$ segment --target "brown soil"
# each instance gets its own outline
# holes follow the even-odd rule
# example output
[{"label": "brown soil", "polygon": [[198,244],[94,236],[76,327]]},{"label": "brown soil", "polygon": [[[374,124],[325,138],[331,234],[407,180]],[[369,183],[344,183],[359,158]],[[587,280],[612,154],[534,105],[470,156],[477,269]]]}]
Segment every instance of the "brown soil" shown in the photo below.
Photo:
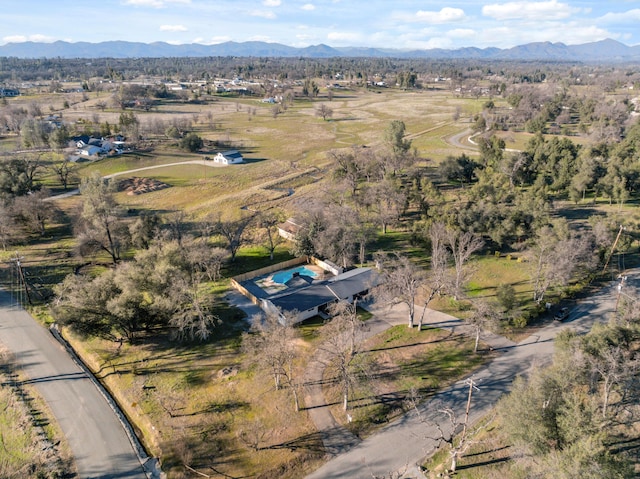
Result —
[{"label": "brown soil", "polygon": [[156,179],[147,178],[134,177],[122,180],[118,184],[118,191],[126,191],[128,195],[138,195],[167,188],[171,186]]}]

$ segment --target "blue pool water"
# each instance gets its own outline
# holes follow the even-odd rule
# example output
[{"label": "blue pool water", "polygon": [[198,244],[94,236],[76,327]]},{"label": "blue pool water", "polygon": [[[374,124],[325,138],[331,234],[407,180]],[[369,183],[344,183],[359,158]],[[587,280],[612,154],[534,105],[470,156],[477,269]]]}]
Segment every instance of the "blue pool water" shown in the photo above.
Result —
[{"label": "blue pool water", "polygon": [[303,276],[308,276],[314,278],[318,275],[314,272],[304,266],[300,266],[292,269],[278,272],[273,274],[271,280],[276,283],[284,284],[291,279],[296,272]]}]

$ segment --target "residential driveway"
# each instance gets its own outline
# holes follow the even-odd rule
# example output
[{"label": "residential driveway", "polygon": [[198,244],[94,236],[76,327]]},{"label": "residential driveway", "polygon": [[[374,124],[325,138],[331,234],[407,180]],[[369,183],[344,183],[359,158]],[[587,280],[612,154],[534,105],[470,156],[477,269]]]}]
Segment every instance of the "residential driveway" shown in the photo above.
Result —
[{"label": "residential driveway", "polygon": [[28,378],[26,382],[34,386],[47,403],[66,437],[76,462],[79,477],[83,479],[143,479],[147,477],[133,447],[116,415],[87,374],[71,358],[65,349],[56,341],[48,330],[38,323],[25,311],[13,304],[9,293],[0,291],[0,341],[14,356],[24,375]]},{"label": "residential driveway", "polygon": [[[418,465],[434,452],[436,443],[429,437],[438,437],[436,422],[447,433],[451,433],[448,421],[436,411],[443,405],[454,410],[458,418],[464,414],[468,393],[468,385],[462,380],[437,394],[419,407],[419,413],[410,413],[385,427],[377,433],[361,442],[345,442],[343,450],[306,478],[313,479],[347,478],[352,479],[370,479],[375,476],[386,477],[393,473],[404,472],[404,478],[424,477],[419,471]],[[501,353],[497,358],[474,374],[473,378],[480,390],[474,392],[469,421],[474,422],[488,413],[502,395],[509,391],[513,380],[519,375],[527,374],[533,366],[545,364],[550,361],[554,351],[553,339],[563,329],[572,328],[581,333],[587,333],[595,322],[606,320],[615,308],[615,285],[610,285],[587,300],[582,301],[572,310],[567,322],[550,324],[518,344],[490,335],[486,338],[492,346]],[[440,313],[429,311],[426,317],[429,324],[444,327],[465,328],[460,322]],[[389,312],[387,316],[399,320],[402,316],[401,311]],[[384,314],[383,310],[375,312],[378,316]]]}]

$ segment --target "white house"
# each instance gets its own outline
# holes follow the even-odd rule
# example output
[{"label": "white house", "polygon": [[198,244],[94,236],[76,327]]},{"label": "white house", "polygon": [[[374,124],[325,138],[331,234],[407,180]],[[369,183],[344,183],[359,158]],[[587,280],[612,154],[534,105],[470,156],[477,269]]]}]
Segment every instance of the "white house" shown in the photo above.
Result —
[{"label": "white house", "polygon": [[80,155],[92,157],[90,156],[96,156],[103,152],[102,148],[99,147],[94,145],[88,145],[79,149],[78,151]]},{"label": "white house", "polygon": [[228,164],[232,164],[243,163],[244,161],[241,153],[236,150],[230,150],[223,152],[219,152],[214,158],[214,162],[223,164],[227,165]]}]

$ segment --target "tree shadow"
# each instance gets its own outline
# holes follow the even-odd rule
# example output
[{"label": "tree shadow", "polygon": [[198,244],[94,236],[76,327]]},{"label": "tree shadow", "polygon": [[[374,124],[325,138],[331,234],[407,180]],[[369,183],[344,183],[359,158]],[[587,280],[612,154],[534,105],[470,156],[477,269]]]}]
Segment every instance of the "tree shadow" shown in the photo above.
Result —
[{"label": "tree shadow", "polygon": [[458,471],[475,468],[478,467],[498,464],[510,461],[512,457],[506,456],[508,457],[498,458],[494,459],[476,463],[465,465],[458,465],[457,468]]},{"label": "tree shadow", "polygon": [[[393,346],[376,348],[361,352],[360,354],[364,353],[373,352],[387,351],[392,350],[396,350],[430,344],[434,344],[438,343],[451,341],[461,336],[462,335],[450,335],[450,336],[439,338],[429,341],[415,342],[415,343]],[[437,329],[435,328],[430,328],[423,326],[422,332],[430,329]]]},{"label": "tree shadow", "polygon": [[[325,449],[323,443],[324,434],[321,432],[314,432],[309,434],[304,435],[292,440],[259,448],[262,450],[266,450],[287,449],[291,451],[304,450],[319,453],[324,453]],[[327,435],[332,435],[332,430],[326,432]]]},{"label": "tree shadow", "polygon": [[171,416],[175,418],[182,417],[191,417],[199,415],[213,413],[217,414],[228,413],[234,414],[233,413],[241,410],[245,410],[249,408],[249,403],[242,401],[228,401],[223,403],[213,402],[209,403],[207,406],[200,410],[184,414],[175,414]]}]

